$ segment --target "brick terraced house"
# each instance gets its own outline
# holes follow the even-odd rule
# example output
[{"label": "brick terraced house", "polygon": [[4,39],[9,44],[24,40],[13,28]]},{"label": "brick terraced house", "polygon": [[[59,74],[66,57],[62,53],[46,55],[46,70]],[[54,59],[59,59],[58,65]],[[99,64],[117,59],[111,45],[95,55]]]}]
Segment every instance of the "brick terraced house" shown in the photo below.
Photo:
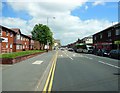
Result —
[{"label": "brick terraced house", "polygon": [[0,25],[0,35],[1,39],[0,46],[0,53],[5,53],[16,52],[21,51],[32,50],[34,46],[34,40],[32,40],[32,37],[22,34],[19,28],[14,28],[10,29],[6,27]]},{"label": "brick terraced house", "polygon": [[17,51],[15,50],[16,48],[16,46],[14,42],[16,35],[16,33],[12,30],[0,25],[0,37],[3,39],[1,43],[0,41],[0,49],[1,47],[0,52],[1,53],[13,52]]}]

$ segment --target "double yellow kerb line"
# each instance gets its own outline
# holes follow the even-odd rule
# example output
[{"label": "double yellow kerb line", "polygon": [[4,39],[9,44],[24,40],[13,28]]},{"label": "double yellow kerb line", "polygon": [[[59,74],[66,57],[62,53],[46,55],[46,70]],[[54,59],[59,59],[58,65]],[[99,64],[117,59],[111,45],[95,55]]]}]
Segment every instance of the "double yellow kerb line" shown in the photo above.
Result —
[{"label": "double yellow kerb line", "polygon": [[58,50],[55,55],[55,58],[54,56],[52,63],[53,61],[51,68],[50,69],[50,73],[49,71],[48,77],[46,81],[45,85],[43,89],[43,92],[41,93],[51,93],[51,92],[53,81],[55,70],[57,58],[58,52]]}]

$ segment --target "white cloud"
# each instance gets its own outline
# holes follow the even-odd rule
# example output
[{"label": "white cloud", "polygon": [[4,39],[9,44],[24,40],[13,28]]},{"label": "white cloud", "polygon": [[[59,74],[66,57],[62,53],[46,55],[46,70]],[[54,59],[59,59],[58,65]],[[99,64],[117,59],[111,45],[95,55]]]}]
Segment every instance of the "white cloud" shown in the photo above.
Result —
[{"label": "white cloud", "polygon": [[31,29],[32,30],[30,26],[28,25],[26,20],[23,20],[19,18],[3,17],[2,18],[2,24],[3,26],[7,26],[9,28],[20,28],[22,33],[26,34],[30,34]]},{"label": "white cloud", "polygon": [[94,6],[101,5],[105,5],[105,1],[101,0],[98,0],[94,2],[93,5]]},{"label": "white cloud", "polygon": [[[97,20],[93,19],[82,21],[79,17],[73,16],[71,15],[71,11],[75,9],[80,6],[81,6],[86,2],[82,0],[75,0],[74,2],[69,0],[65,0],[64,2],[61,0],[59,0],[59,2],[52,0],[54,2],[51,2],[51,0],[47,1],[42,2],[44,1],[38,2],[8,2],[9,6],[10,4],[14,10],[17,11],[21,12],[22,11],[26,11],[31,17],[32,15],[32,19],[28,20],[29,21],[18,18],[12,18],[8,17],[8,18],[3,17],[2,22],[3,25],[10,27],[16,27],[21,29],[22,33],[29,34],[34,26],[34,25],[38,23],[47,24],[47,17],[49,17],[49,22],[48,24],[53,32],[56,39],[60,39],[62,43],[62,44],[66,44],[74,41],[78,39],[78,38],[82,38],[89,35],[93,34],[111,25],[111,22],[110,22],[106,20]],[[86,10],[88,7],[89,6],[85,6]],[[55,19],[51,18],[55,16],[56,17]]]}]

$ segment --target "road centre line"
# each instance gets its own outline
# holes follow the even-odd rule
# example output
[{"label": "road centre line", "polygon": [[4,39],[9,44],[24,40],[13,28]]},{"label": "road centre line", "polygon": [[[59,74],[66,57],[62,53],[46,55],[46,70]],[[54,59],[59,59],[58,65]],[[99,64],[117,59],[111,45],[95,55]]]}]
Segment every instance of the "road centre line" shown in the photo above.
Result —
[{"label": "road centre line", "polygon": [[[46,93],[48,91],[48,93],[50,93],[52,88],[52,84],[53,84],[54,72],[55,72],[55,66],[56,66],[57,56],[58,55],[58,52],[56,53],[54,60],[53,60],[52,66],[51,65],[50,72],[49,73],[46,81],[45,86],[44,85],[43,92],[42,93]],[[48,88],[48,90],[47,89]],[[49,83],[50,82],[50,83]],[[49,91],[48,91],[49,90]]]},{"label": "road centre line", "polygon": [[103,64],[105,64],[109,66],[114,67],[120,69],[120,67],[107,63],[102,61],[97,61]]},{"label": "road centre line", "polygon": [[51,78],[50,85],[49,83],[48,93],[50,93],[52,89],[53,81],[55,71],[57,58],[57,54],[56,53],[56,57],[54,61],[55,61],[54,67],[53,68],[53,72]]},{"label": "road centre line", "polygon": [[[33,93],[37,93],[36,92],[38,89],[41,83],[44,78],[47,71],[45,69],[45,71],[42,76],[39,80],[37,85],[35,89],[35,92]],[[56,54],[54,54],[50,62],[50,63],[53,62]],[[49,64],[46,69],[49,69],[49,66],[52,64]],[[52,66],[51,65],[51,67],[52,67]]]}]

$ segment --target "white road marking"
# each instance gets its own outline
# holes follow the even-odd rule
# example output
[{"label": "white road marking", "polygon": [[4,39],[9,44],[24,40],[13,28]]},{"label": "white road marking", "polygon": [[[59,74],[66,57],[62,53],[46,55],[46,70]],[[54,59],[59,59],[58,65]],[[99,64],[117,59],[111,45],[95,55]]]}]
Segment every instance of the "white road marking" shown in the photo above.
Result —
[{"label": "white road marking", "polygon": [[113,67],[120,69],[120,67],[107,63],[102,61],[97,61],[99,62],[110,66]]},{"label": "white road marking", "polygon": [[64,54],[70,58],[72,61],[73,59],[73,58],[69,56],[64,52]]},{"label": "white road marking", "polygon": [[75,57],[75,54],[72,55]]},{"label": "white road marking", "polygon": [[42,61],[36,61],[31,64],[40,64],[44,62]]}]

